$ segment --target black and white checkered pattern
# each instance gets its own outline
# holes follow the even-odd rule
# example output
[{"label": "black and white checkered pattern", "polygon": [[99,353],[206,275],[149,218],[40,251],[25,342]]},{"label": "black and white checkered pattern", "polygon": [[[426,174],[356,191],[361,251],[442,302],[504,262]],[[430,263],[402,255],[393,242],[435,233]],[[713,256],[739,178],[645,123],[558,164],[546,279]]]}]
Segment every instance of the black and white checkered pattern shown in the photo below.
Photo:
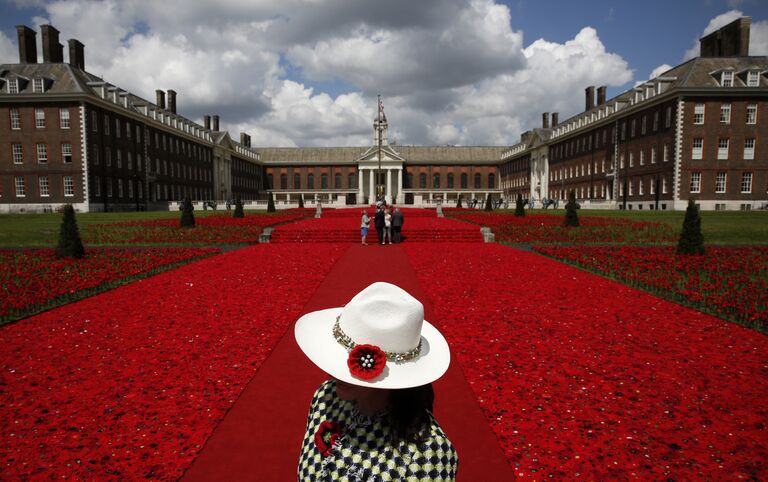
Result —
[{"label": "black and white checkered pattern", "polygon": [[[319,387],[312,400],[298,468],[298,481],[338,481],[455,481],[458,460],[456,451],[433,417],[428,440],[421,445],[401,443],[397,448],[391,445],[387,416],[367,417],[359,414],[354,404],[337,398],[334,380],[328,380]],[[323,421],[339,422],[344,426],[343,436],[328,456],[324,458],[314,443],[314,436]]]}]

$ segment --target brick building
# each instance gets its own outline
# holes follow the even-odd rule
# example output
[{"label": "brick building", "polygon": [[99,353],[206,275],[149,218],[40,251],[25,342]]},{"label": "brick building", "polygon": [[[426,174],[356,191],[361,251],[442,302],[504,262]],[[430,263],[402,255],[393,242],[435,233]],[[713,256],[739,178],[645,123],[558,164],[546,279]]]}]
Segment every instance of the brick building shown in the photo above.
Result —
[{"label": "brick building", "polygon": [[250,139],[245,135],[239,143],[232,140],[227,132],[219,132],[217,115],[213,126],[201,126],[177,113],[177,93],[171,89],[166,92],[158,90],[154,104],[85,71],[84,45],[75,39],[69,39],[69,62],[65,63],[58,30],[45,24],[42,30],[43,62],[37,63],[36,33],[24,25],[17,27],[19,43],[19,64],[0,65],[0,118],[7,120],[0,129],[0,212],[50,211],[70,202],[80,211],[166,209],[169,201],[189,196],[194,199],[228,199],[236,195],[253,200],[261,195],[263,175],[257,152],[250,148]]},{"label": "brick building", "polygon": [[[683,209],[691,197],[704,209],[745,209],[764,208],[768,203],[768,106],[768,56],[748,56],[749,18],[742,18],[701,39],[701,55],[609,100],[605,99],[605,87],[598,88],[596,101],[594,87],[587,87],[584,111],[560,123],[555,118],[549,127],[545,113],[542,127],[523,134],[521,142],[504,151],[501,167],[504,196],[513,197],[519,193],[536,204],[545,199],[565,199],[571,190],[586,207],[638,209]],[[542,169],[540,159],[546,159]]]}]

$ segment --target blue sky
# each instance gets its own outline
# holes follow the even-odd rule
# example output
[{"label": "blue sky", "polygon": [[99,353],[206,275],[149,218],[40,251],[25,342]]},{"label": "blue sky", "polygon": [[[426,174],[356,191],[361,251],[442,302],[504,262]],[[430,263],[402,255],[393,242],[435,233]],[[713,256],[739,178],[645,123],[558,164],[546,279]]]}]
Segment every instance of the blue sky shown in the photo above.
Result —
[{"label": "blue sky", "polygon": [[62,40],[75,37],[86,43],[86,69],[123,88],[152,100],[156,88],[178,90],[180,113],[197,121],[205,114],[218,113],[228,130],[249,132],[257,145],[365,145],[371,142],[371,120],[376,112],[376,93],[383,94],[392,137],[409,144],[479,144],[508,145],[517,141],[521,132],[539,124],[541,111],[559,111],[563,119],[578,112],[583,104],[583,89],[588,85],[608,84],[608,97],[619,94],[663,65],[674,66],[693,56],[697,41],[706,31],[741,15],[752,16],[752,54],[768,55],[768,1],[742,0],[611,2],[588,1],[400,0],[325,0],[321,2],[301,0],[230,0],[219,4],[178,0],[56,0],[0,1],[0,62],[17,62],[15,24],[37,25],[50,22],[61,31]]}]

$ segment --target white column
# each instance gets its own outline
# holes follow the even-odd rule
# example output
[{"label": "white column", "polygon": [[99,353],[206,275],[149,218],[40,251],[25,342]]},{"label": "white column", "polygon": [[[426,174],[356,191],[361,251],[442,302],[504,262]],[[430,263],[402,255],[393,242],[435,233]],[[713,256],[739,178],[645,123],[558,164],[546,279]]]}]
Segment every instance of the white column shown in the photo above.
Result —
[{"label": "white column", "polygon": [[369,191],[369,203],[374,203],[375,205],[376,189],[374,181],[374,170],[370,168],[369,173],[369,178],[370,182]]},{"label": "white column", "polygon": [[358,203],[362,204],[364,195],[363,184],[364,180],[363,173],[362,169],[358,168]]},{"label": "white column", "polygon": [[392,196],[392,183],[391,185],[392,175],[391,177],[392,170],[387,168],[386,173],[386,187],[387,185],[386,192],[386,198],[387,196],[389,202],[391,202]]},{"label": "white column", "polygon": [[397,198],[398,204],[402,204],[404,202],[403,191],[403,171],[401,167],[400,169],[398,169],[397,192]]}]

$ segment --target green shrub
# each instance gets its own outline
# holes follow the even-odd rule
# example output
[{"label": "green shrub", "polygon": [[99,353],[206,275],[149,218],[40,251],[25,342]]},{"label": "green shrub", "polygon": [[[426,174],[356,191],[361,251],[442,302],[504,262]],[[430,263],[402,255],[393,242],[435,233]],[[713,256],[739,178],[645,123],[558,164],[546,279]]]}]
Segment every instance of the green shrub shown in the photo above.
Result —
[{"label": "green shrub", "polygon": [[704,255],[704,241],[701,229],[701,220],[698,208],[693,199],[689,199],[681,233],[676,252],[679,254]]},{"label": "green shrub", "polygon": [[84,247],[80,237],[73,206],[68,204],[63,207],[63,217],[60,229],[59,241],[55,251],[56,258],[64,258],[69,257],[79,259],[83,257],[85,253]]},{"label": "green shrub", "polygon": [[566,209],[564,225],[570,227],[579,227],[580,225],[578,216],[577,211],[579,207],[575,197],[575,191],[570,191],[568,198],[568,202],[565,207]]},{"label": "green shrub", "polygon": [[195,220],[193,212],[194,208],[191,201],[190,197],[185,197],[182,203],[182,212],[180,220],[180,226],[185,228],[188,227],[195,227]]}]

